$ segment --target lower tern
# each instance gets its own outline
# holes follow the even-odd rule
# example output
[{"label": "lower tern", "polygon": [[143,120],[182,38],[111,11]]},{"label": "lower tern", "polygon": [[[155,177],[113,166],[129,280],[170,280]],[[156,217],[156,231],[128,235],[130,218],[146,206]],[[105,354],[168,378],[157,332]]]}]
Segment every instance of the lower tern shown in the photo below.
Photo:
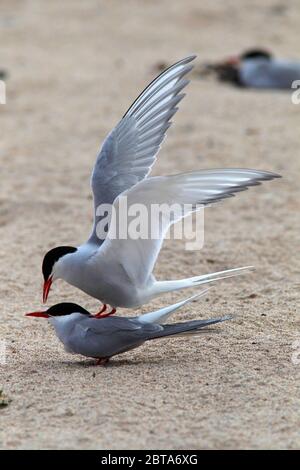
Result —
[{"label": "lower tern", "polygon": [[[52,283],[58,279],[62,279],[105,304],[99,314],[107,315],[115,313],[117,307],[131,308],[140,306],[165,293],[192,287],[241,274],[249,269],[245,267],[177,280],[157,281],[153,274],[153,269],[162,246],[163,240],[170,226],[184,217],[180,209],[171,220],[151,220],[152,224],[160,224],[158,239],[120,239],[107,236],[99,237],[97,233],[97,224],[101,219],[96,209],[103,204],[111,204],[117,215],[120,210],[120,196],[126,196],[129,207],[137,203],[143,204],[150,212],[152,204],[176,204],[180,207],[189,204],[191,214],[198,205],[210,205],[264,181],[279,177],[277,174],[259,170],[234,168],[201,170],[168,176],[148,177],[173,116],[177,110],[177,106],[184,96],[182,90],[188,83],[185,77],[192,69],[191,63],[196,56],[190,56],[171,66],[150,83],[134,102],[121,120],[105,140],[96,160],[91,181],[94,203],[94,225],[88,241],[77,247],[62,246],[51,249],[44,257],[42,267],[44,280],[43,301],[46,302]],[[109,313],[104,313],[107,305],[113,307]]]},{"label": "lower tern", "polygon": [[100,319],[93,316],[81,306],[73,303],[62,303],[54,305],[44,312],[34,312],[26,314],[26,316],[47,318],[54,327],[57,336],[63,344],[67,352],[97,359],[97,364],[104,365],[111,357],[138,347],[147,341],[174,336],[197,335],[206,332],[212,332],[205,327],[233,318],[228,316],[206,320],[195,320],[171,324],[164,323],[172,313],[200,296],[204,295],[208,289],[182,301],[155,311],[131,318],[116,316]]}]

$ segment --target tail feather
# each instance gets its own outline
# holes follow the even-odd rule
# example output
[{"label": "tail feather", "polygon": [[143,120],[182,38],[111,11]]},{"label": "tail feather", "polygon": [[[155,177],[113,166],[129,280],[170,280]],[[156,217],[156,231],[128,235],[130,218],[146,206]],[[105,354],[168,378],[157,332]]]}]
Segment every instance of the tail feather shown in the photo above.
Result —
[{"label": "tail feather", "polygon": [[183,306],[204,295],[211,289],[208,288],[192,296],[174,304],[162,308],[156,311],[150,312],[139,316],[138,319],[141,323],[155,323],[160,324],[167,320],[171,314]]},{"label": "tail feather", "polygon": [[188,334],[198,334],[211,330],[206,330],[207,326],[218,323],[228,320],[232,319],[232,316],[225,316],[220,318],[205,320],[196,320],[178,323],[172,324],[167,324],[163,325],[163,331],[153,333],[148,339],[149,340],[156,339],[164,337],[173,336],[184,336]]},{"label": "tail feather", "polygon": [[220,280],[237,276],[247,273],[255,268],[252,266],[244,266],[246,267],[236,268],[232,269],[194,277],[179,280],[169,281],[157,281],[154,285],[155,292],[155,296],[160,294],[182,289],[187,288],[194,287],[203,284],[214,282]]}]

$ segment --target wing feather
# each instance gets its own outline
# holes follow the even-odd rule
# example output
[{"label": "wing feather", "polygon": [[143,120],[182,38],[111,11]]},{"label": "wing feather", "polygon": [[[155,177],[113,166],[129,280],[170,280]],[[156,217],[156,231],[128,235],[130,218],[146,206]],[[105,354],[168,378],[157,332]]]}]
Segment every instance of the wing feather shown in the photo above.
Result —
[{"label": "wing feather", "polygon": [[[148,238],[132,238],[130,233],[124,238],[112,237],[111,233],[119,233],[111,226],[108,236],[99,251],[99,256],[105,253],[106,260],[112,269],[115,263],[121,264],[135,286],[143,286],[152,274],[153,269],[167,231],[171,225],[190,213],[198,209],[200,205],[210,205],[226,198],[233,197],[235,193],[245,190],[249,187],[260,184],[261,182],[279,177],[279,175],[269,172],[257,170],[237,169],[214,169],[210,170],[203,170],[175,175],[153,177],[142,181],[124,193],[127,198],[127,208],[139,202],[147,211],[148,217],[145,223],[149,225],[149,215],[152,215],[151,208],[155,205],[160,206],[162,210],[157,218],[150,217],[151,231],[147,232]],[[125,221],[124,217],[120,213],[119,197],[113,204],[117,214],[115,221],[117,225],[119,220]],[[131,221],[128,216],[128,227]],[[157,235],[151,238],[152,233]]]},{"label": "wing feather", "polygon": [[97,158],[92,175],[91,183],[93,192],[95,212],[93,230],[89,240],[100,245],[104,241],[97,237],[96,231],[97,223],[100,219],[96,214],[96,210],[100,204],[112,204],[118,195],[147,177],[156,160],[156,156],[165,137],[167,131],[171,124],[171,119],[178,109],[178,105],[185,95],[181,92],[190,82],[183,77],[190,72],[193,67],[190,63],[196,56],[190,56],[173,65],[163,72],[150,83],[132,104],[121,120],[105,140]]}]

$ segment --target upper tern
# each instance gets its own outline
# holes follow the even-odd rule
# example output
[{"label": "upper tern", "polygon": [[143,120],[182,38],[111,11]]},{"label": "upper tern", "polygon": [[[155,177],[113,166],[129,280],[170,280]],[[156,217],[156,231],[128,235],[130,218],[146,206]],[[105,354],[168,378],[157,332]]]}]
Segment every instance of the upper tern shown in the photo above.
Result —
[{"label": "upper tern", "polygon": [[209,289],[206,290],[187,299],[153,312],[130,318],[116,316],[100,319],[92,315],[82,307],[73,303],[61,303],[53,306],[44,312],[34,312],[26,314],[27,316],[48,318],[54,327],[56,334],[64,346],[67,352],[97,359],[99,364],[104,365],[111,357],[140,346],[146,341],[171,336],[178,336],[193,335],[212,330],[206,330],[207,326],[230,319],[229,316],[206,320],[195,320],[171,324],[164,324],[168,317],[176,310],[202,295]]},{"label": "upper tern", "polygon": [[103,302],[105,311],[107,303],[114,308],[110,313],[115,313],[115,307],[137,307],[164,293],[190,287],[241,274],[248,268],[240,268],[178,280],[164,281],[157,281],[152,273],[166,233],[171,224],[181,219],[183,214],[181,210],[174,214],[174,219],[151,220],[152,224],[159,224],[159,237],[155,239],[121,239],[110,237],[99,238],[97,234],[97,224],[101,218],[97,215],[97,207],[102,204],[112,204],[117,215],[120,208],[120,195],[127,197],[128,207],[136,203],[141,203],[150,211],[152,204],[176,204],[180,207],[188,203],[193,213],[197,204],[209,205],[267,180],[280,176],[270,172],[250,169],[210,169],[166,176],[148,177],[168,128],[172,125],[170,120],[177,110],[177,106],[184,96],[182,90],[189,82],[184,78],[192,68],[191,62],[196,56],[189,56],[170,67],[153,80],[134,102],[121,120],[104,141],[94,167],[91,180],[94,202],[94,225],[88,241],[78,247],[62,246],[52,249],[45,255],[42,266],[44,280],[43,299],[45,303],[53,281],[60,278]]}]

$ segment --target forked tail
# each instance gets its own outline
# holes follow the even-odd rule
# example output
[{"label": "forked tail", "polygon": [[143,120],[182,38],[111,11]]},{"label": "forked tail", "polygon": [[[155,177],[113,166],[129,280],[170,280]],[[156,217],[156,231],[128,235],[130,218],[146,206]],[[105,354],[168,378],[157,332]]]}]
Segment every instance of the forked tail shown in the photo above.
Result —
[{"label": "forked tail", "polygon": [[154,292],[154,297],[165,293],[174,291],[186,288],[189,288],[225,279],[245,274],[254,269],[254,266],[244,266],[246,267],[236,268],[232,269],[209,274],[179,280],[169,281],[158,281],[154,284],[153,288]]},{"label": "forked tail", "polygon": [[209,290],[211,288],[207,288],[202,291],[190,297],[173,304],[167,306],[155,311],[146,313],[139,316],[138,319],[141,323],[153,323],[162,324],[177,310],[198,298],[205,295]]}]

